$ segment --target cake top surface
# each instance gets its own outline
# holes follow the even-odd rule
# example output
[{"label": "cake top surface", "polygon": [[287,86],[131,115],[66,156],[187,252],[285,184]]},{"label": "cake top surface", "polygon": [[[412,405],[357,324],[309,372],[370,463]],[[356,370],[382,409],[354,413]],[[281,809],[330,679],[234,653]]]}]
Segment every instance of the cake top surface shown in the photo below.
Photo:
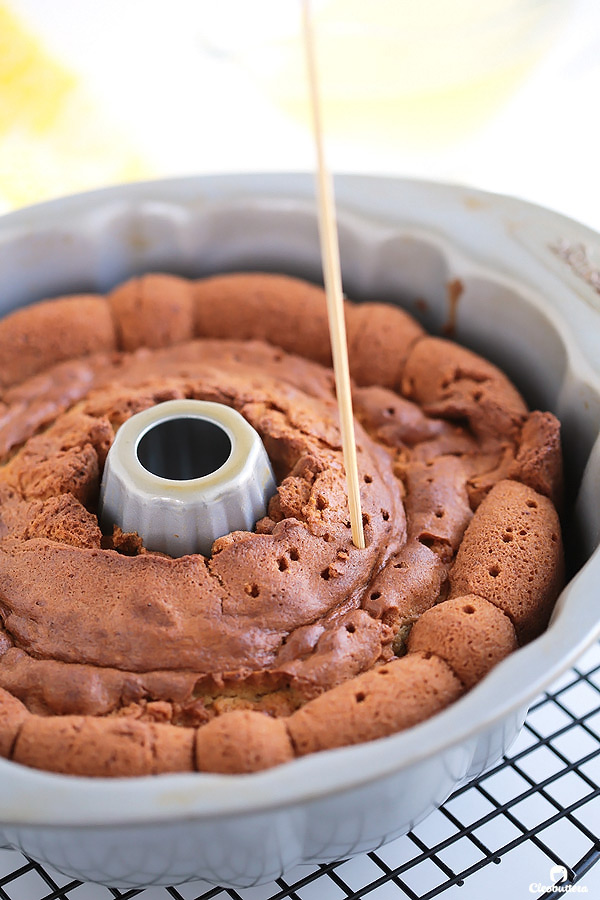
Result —
[{"label": "cake top surface", "polygon": [[[338,416],[329,353],[323,291],[285,276],[233,275],[192,282],[157,274],[128,282],[106,297],[61,298],[17,312],[0,323],[0,541],[0,687],[17,697],[41,728],[72,729],[96,749],[91,774],[98,774],[96,730],[139,747],[142,738],[113,731],[120,720],[172,730],[178,748],[188,730],[204,734],[200,768],[209,764],[208,740],[227,742],[228,728],[249,729],[248,748],[268,729],[263,720],[281,720],[281,758],[330,746],[335,734],[362,739],[399,728],[435,711],[483,676],[491,664],[545,626],[561,575],[560,532],[552,500],[560,496],[560,447],[556,420],[548,413],[529,413],[517,390],[495,366],[452,342],[429,336],[402,310],[377,304],[347,305],[358,459],[366,548],[360,551],[352,544]],[[102,469],[117,429],[134,414],[163,401],[186,398],[222,403],[237,410],[259,433],[276,474],[277,490],[253,531],[234,532],[215,541],[210,556],[196,554],[175,559],[147,549],[136,533],[101,533],[95,512]],[[463,628],[471,643],[457,655],[441,638],[467,614],[485,634],[486,659],[477,657],[476,629]],[[401,684],[405,705],[388,720],[385,705],[398,698]],[[35,741],[13,744],[31,765]],[[357,699],[368,724],[346,716]],[[543,552],[527,534],[549,535]],[[436,603],[449,622],[426,616]],[[381,692],[388,665],[395,688]],[[248,758],[235,759],[233,771],[247,771]],[[366,691],[356,688],[357,679],[375,678]],[[256,759],[271,765],[262,743]],[[423,620],[411,648],[410,628]],[[546,573],[527,581],[531,566]],[[408,688],[409,668],[419,685]],[[93,724],[69,724],[71,716]]]}]

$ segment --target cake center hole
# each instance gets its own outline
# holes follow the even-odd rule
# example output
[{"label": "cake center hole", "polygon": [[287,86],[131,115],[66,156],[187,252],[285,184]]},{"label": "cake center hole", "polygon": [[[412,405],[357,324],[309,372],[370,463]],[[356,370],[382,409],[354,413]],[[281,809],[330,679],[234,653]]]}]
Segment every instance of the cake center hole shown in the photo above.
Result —
[{"label": "cake center hole", "polygon": [[231,440],[223,428],[213,421],[196,417],[179,417],[164,420],[155,424],[142,436],[137,446],[137,456],[142,466],[153,475],[170,480],[189,480],[207,476],[218,470],[228,459],[232,450]]}]

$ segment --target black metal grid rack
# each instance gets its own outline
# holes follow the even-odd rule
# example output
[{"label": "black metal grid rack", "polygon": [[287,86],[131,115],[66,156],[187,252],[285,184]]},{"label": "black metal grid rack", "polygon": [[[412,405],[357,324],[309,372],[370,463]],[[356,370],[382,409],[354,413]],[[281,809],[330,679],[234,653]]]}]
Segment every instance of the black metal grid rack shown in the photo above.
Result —
[{"label": "black metal grid rack", "polygon": [[[558,896],[551,892],[537,889],[539,885],[578,885],[590,899],[600,895],[600,882],[590,870],[600,859],[600,644],[593,645],[576,666],[533,703],[525,725],[509,755],[478,779],[459,789],[436,811],[410,833],[375,852],[346,861],[314,867],[301,866],[271,884],[245,889],[225,889],[198,882],[175,887],[156,887],[124,891],[71,880],[28,859],[16,851],[0,850],[0,900],[129,900],[135,896],[145,900],[358,900],[364,897],[373,900],[429,900],[442,896],[443,900],[504,897],[511,891],[516,898]],[[597,888],[584,888],[587,876],[593,875]]]}]

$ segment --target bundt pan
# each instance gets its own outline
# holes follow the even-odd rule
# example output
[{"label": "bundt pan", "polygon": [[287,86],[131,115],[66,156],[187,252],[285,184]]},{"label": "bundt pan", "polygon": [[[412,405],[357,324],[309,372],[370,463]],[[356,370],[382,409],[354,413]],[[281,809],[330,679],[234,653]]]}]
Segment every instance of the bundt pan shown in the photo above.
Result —
[{"label": "bundt pan", "polygon": [[[434,333],[448,332],[504,368],[533,407],[552,410],[562,420],[569,500],[564,523],[571,579],[561,596],[547,632],[503,661],[469,693],[438,715],[405,732],[365,744],[313,754],[254,775],[173,774],[144,778],[91,779],[50,774],[0,760],[0,842],[12,846],[74,877],[120,887],[180,883],[194,878],[234,887],[266,882],[298,863],[327,861],[372,849],[409,830],[464,781],[480,774],[507,750],[523,722],[529,703],[600,635],[600,607],[597,602],[600,526],[600,237],[572,221],[522,202],[456,187],[390,179],[347,176],[336,182],[345,291],[353,298],[402,304]],[[233,270],[279,271],[321,280],[313,178],[308,175],[244,175],[192,178],[126,186],[59,200],[8,215],[0,223],[0,314],[40,299],[71,292],[107,291],[123,279],[151,270],[194,276]]]}]

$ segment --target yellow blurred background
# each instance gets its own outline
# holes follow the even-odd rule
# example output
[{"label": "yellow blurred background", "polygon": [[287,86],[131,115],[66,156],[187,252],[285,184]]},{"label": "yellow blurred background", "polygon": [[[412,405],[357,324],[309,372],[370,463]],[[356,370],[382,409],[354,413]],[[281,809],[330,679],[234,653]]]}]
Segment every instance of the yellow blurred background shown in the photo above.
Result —
[{"label": "yellow blurred background", "polygon": [[[8,210],[55,196],[124,181],[200,172],[312,169],[314,163],[300,41],[299,0],[150,0],[109,0],[97,5],[73,0],[0,0],[0,210]],[[313,0],[330,164],[334,170],[385,173],[455,181],[521,196],[558,209],[599,228],[600,218],[587,186],[595,174],[598,147],[593,110],[600,85],[600,5],[591,0],[348,0]]]}]

